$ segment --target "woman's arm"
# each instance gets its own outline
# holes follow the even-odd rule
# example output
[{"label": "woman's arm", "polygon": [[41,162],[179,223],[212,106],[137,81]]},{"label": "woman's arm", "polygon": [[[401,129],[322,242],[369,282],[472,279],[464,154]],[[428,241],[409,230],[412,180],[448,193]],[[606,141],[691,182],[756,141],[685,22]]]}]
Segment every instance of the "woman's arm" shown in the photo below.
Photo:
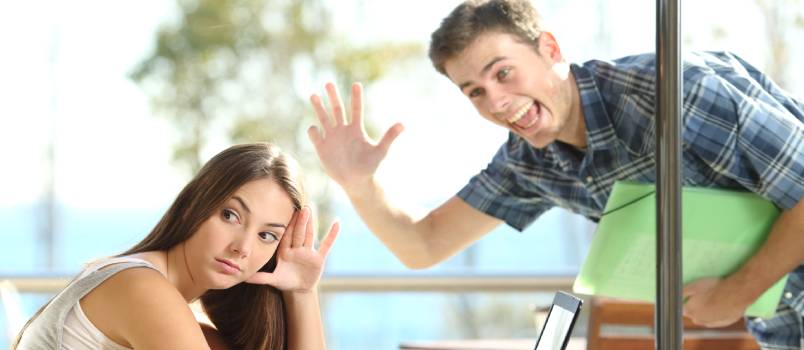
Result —
[{"label": "woman's arm", "polygon": [[283,297],[285,302],[289,328],[288,331],[288,339],[289,349],[293,350],[300,349],[326,349],[325,338],[322,322],[317,291],[309,292],[283,292]]}]

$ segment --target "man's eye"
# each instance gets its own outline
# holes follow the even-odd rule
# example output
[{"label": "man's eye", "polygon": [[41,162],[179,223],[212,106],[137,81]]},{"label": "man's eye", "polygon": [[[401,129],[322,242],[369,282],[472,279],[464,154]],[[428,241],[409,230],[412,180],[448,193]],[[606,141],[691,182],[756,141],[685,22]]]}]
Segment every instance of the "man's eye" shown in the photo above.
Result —
[{"label": "man's eye", "polygon": [[468,96],[471,98],[479,96],[482,94],[482,90],[478,88],[476,89],[471,90]]},{"label": "man's eye", "polygon": [[498,80],[502,80],[506,78],[508,76],[510,72],[510,68],[506,67],[507,68],[502,68],[501,70],[497,72],[497,76]]},{"label": "man's eye", "polygon": [[277,241],[278,240],[277,235],[271,232],[261,232],[260,231],[259,236],[261,240],[267,243],[272,243]]}]

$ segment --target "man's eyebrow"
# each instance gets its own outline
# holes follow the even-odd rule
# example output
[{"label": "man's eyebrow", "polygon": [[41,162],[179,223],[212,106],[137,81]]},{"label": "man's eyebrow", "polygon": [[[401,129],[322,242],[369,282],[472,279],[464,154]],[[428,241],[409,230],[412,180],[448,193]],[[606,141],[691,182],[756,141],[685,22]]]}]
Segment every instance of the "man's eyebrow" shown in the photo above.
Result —
[{"label": "man's eyebrow", "polygon": [[[506,57],[500,56],[496,56],[481,69],[480,74],[481,76],[488,72],[494,64],[502,60],[506,59]],[[459,85],[460,90],[463,91],[463,89],[472,84],[472,81],[468,81]]]},{"label": "man's eyebrow", "polygon": [[[238,202],[248,214],[251,214],[251,211],[249,207],[248,207],[243,199],[236,195],[232,197],[232,198]],[[272,227],[287,229],[287,226],[283,224],[279,223],[266,223],[265,226]]]}]

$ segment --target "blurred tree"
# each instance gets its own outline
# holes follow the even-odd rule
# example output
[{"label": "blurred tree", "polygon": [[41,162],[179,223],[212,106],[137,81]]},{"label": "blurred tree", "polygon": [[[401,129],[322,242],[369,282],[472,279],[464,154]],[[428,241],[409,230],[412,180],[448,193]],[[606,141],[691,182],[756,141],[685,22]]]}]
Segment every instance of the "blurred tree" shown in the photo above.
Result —
[{"label": "blurred tree", "polygon": [[[272,141],[298,158],[310,183],[318,184],[320,188],[308,188],[312,199],[319,199],[325,190],[321,172],[314,153],[308,143],[305,129],[315,121],[306,96],[299,96],[295,88],[296,84],[322,73],[334,74],[344,86],[358,80],[367,85],[382,78],[393,67],[414,57],[424,57],[422,45],[411,43],[380,43],[368,46],[355,47],[339,36],[331,24],[331,13],[323,0],[177,0],[178,18],[176,22],[162,25],[158,32],[154,52],[140,62],[130,75],[148,94],[155,112],[166,117],[175,125],[179,136],[173,152],[173,160],[194,174],[200,167],[207,152],[203,149],[213,141],[223,140],[227,143]],[[317,200],[321,214],[326,212],[327,202]]]},{"label": "blurred tree", "polygon": [[764,17],[765,23],[765,29],[768,41],[769,53],[768,51],[769,61],[765,68],[765,72],[778,84],[784,88],[790,89],[791,83],[794,78],[789,75],[791,54],[789,45],[794,41],[789,37],[791,30],[804,28],[804,7],[801,0],[756,0],[756,3]]}]

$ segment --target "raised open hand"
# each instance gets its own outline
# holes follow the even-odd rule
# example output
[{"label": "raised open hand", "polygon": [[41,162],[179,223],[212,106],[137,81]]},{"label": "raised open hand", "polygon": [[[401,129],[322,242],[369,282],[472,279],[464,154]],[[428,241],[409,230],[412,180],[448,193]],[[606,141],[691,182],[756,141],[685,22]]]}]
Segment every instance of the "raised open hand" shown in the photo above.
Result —
[{"label": "raised open hand", "polygon": [[398,122],[389,129],[378,143],[368,137],[365,131],[363,120],[362,86],[358,83],[352,84],[351,109],[351,121],[347,120],[337,89],[332,82],[325,85],[331,108],[330,114],[326,109],[321,98],[317,95],[312,95],[310,99],[322,129],[312,125],[308,130],[308,134],[328,175],[348,192],[353,188],[358,188],[371,180],[380,162],[384,159],[393,140],[402,132],[403,128]]},{"label": "raised open hand", "polygon": [[288,226],[289,230],[281,238],[277,252],[277,265],[273,273],[258,272],[248,279],[247,282],[257,284],[269,284],[283,291],[308,292],[315,289],[322,273],[326,257],[339,231],[339,223],[334,222],[328,233],[324,238],[318,250],[315,249],[315,242],[313,226],[310,220],[312,215],[310,207],[305,207],[295,213]]}]

